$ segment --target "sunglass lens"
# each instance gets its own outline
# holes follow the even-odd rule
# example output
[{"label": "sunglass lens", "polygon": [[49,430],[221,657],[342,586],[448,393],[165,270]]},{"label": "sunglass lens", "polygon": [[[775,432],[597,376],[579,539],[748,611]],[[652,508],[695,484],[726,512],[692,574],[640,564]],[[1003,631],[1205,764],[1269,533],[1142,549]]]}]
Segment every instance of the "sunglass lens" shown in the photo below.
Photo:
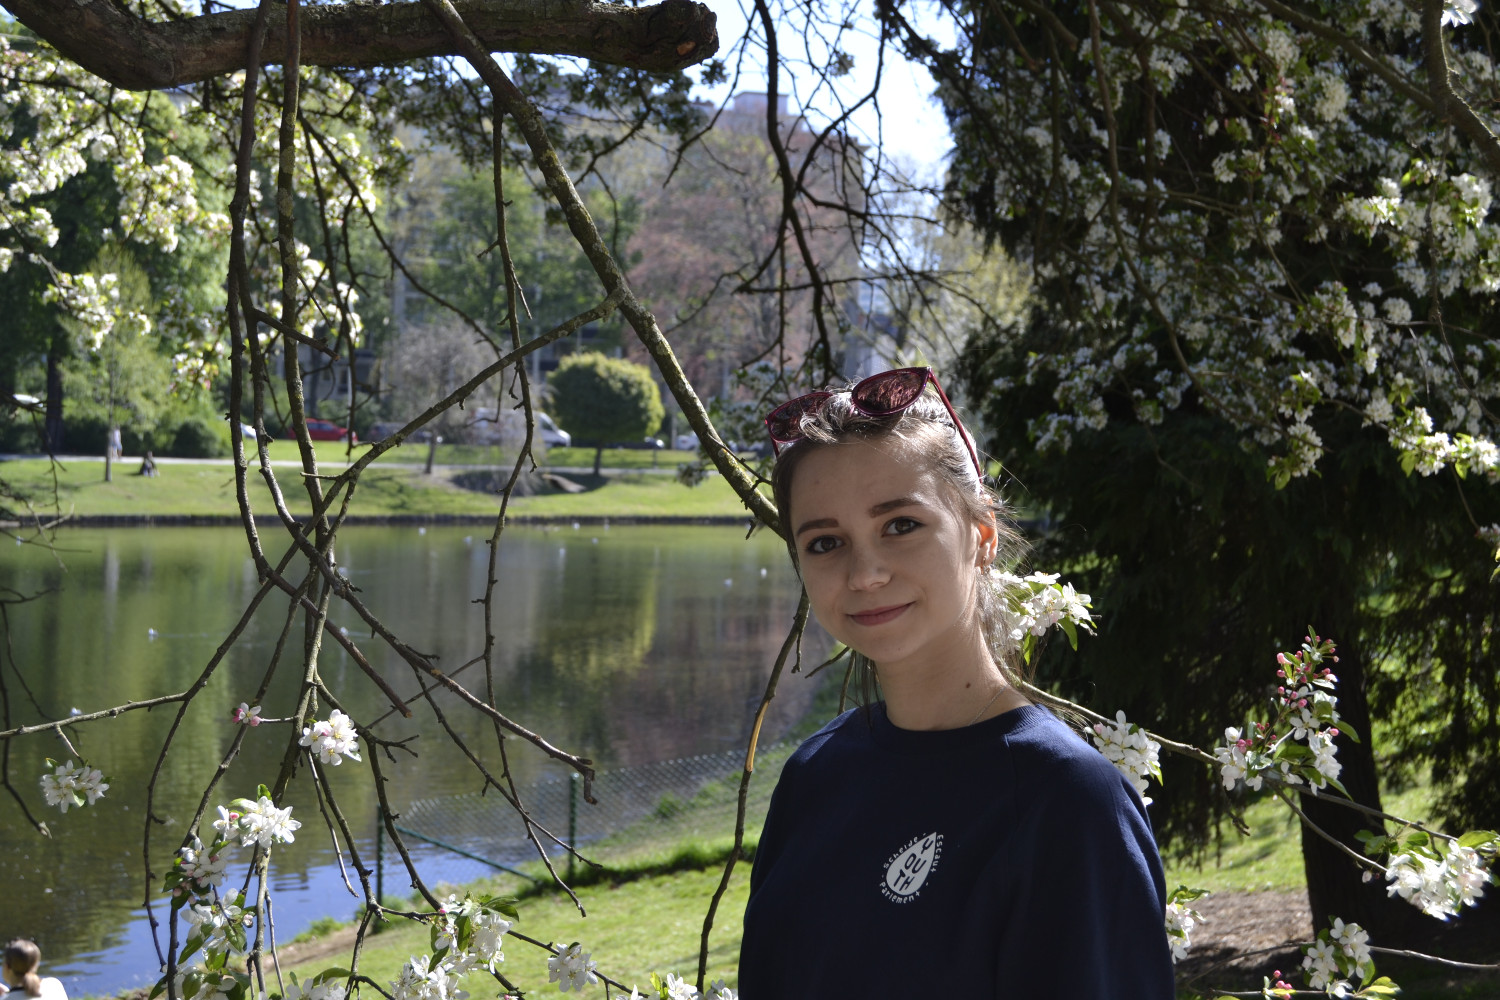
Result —
[{"label": "sunglass lens", "polygon": [[826,392],[817,392],[807,394],[785,402],[772,411],[766,418],[766,424],[772,438],[779,442],[788,442],[802,437],[801,420],[806,414],[816,412],[823,404],[830,394]]},{"label": "sunglass lens", "polygon": [[928,377],[927,369],[896,370],[867,378],[855,387],[852,401],[862,410],[870,415],[879,416],[903,410],[911,405],[923,391]]}]

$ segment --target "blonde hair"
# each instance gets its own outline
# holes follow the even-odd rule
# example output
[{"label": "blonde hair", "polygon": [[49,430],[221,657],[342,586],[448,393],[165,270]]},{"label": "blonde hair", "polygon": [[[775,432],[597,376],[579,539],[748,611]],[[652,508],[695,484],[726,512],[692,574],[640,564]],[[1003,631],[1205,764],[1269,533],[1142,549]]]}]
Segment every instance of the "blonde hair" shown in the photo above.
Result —
[{"label": "blonde hair", "polygon": [[[964,515],[978,523],[992,523],[996,532],[996,552],[992,563],[1006,568],[1018,562],[1028,547],[1015,525],[1007,503],[980,478],[969,451],[967,430],[955,426],[942,402],[928,393],[920,397],[907,409],[896,415],[870,416],[853,407],[848,392],[836,392],[816,411],[803,414],[799,425],[802,437],[783,446],[771,476],[773,497],[785,526],[790,522],[792,484],[800,461],[817,450],[854,440],[871,442],[895,437],[907,446],[908,454],[921,457],[938,476]],[[1013,686],[1024,680],[1018,646],[1011,636],[1014,615],[1000,590],[991,583],[986,568],[980,567],[982,577],[976,589],[978,617],[985,640],[1005,680]],[[867,657],[851,650],[853,670],[858,674],[867,693],[873,689],[874,665]],[[788,537],[787,545],[795,566],[799,562],[795,539]]]},{"label": "blonde hair", "polygon": [[24,939],[14,939],[5,947],[4,962],[6,969],[14,975],[21,978],[25,993],[31,997],[39,997],[41,993],[41,978],[36,972],[42,956],[37,945],[32,941]]}]

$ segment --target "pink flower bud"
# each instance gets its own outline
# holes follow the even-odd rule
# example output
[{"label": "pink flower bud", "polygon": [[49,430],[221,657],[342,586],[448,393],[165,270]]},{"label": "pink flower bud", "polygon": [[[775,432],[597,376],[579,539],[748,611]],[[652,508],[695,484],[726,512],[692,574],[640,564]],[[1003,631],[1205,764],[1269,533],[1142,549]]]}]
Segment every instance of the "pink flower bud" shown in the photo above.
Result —
[{"label": "pink flower bud", "polygon": [[1288,662],[1285,652],[1278,652],[1277,657],[1277,662],[1285,666]]},{"label": "pink flower bud", "polygon": [[1304,698],[1299,700],[1298,705],[1302,708],[1306,708],[1307,704],[1307,700]]},{"label": "pink flower bud", "polygon": [[1337,737],[1339,734],[1339,730],[1336,728],[1330,728],[1327,732],[1330,737]]}]

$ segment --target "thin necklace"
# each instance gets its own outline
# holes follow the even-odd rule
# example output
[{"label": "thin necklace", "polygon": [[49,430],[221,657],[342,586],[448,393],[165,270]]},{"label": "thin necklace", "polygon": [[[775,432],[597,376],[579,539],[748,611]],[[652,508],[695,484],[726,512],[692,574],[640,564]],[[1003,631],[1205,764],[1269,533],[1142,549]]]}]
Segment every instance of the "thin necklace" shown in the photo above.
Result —
[{"label": "thin necklace", "polygon": [[1007,685],[1003,682],[992,696],[966,726],[971,726],[979,721],[980,717],[993,705],[1000,695],[1006,689]]}]

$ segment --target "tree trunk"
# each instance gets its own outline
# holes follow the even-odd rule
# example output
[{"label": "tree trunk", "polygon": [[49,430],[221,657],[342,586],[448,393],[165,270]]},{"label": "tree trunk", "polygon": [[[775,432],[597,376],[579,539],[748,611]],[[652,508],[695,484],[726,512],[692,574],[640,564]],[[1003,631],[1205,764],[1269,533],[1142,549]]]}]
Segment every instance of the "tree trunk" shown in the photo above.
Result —
[{"label": "tree trunk", "polygon": [[[1403,900],[1387,896],[1385,880],[1378,875],[1367,882],[1354,860],[1304,824],[1302,832],[1302,852],[1314,931],[1327,927],[1333,917],[1360,924],[1369,931],[1375,944],[1399,948],[1417,930],[1422,914]],[[1382,808],[1373,749],[1367,696],[1365,659],[1352,630],[1344,633],[1326,632],[1337,644],[1338,663],[1332,665],[1337,677],[1338,713],[1353,726],[1364,742],[1357,744],[1342,734],[1335,740],[1342,769],[1339,779],[1355,801],[1373,808]],[[1380,831],[1378,821],[1359,812],[1324,800],[1303,796],[1300,804],[1309,819],[1326,833],[1360,854],[1362,850],[1355,834],[1362,830]]]},{"label": "tree trunk", "polygon": [[598,478],[601,474],[601,467],[603,446],[599,445],[596,449],[593,470],[593,475]]},{"label": "tree trunk", "polygon": [[56,350],[50,350],[47,356],[47,371],[44,428],[44,448],[51,456],[61,453],[64,442],[63,413],[63,392],[62,377]]},{"label": "tree trunk", "polygon": [[441,440],[440,436],[433,432],[429,432],[428,442],[429,446],[425,463],[424,474],[430,476],[433,472],[435,457],[436,446]]}]

